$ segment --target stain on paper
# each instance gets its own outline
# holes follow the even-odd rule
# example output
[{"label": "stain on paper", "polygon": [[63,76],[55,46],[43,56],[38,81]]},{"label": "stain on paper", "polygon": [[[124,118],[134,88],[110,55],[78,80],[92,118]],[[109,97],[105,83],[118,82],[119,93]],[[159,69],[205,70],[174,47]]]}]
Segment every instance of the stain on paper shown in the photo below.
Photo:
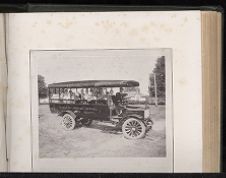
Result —
[{"label": "stain on paper", "polygon": [[66,22],[59,22],[58,25],[65,29],[68,29],[73,23],[69,21],[64,21]]}]

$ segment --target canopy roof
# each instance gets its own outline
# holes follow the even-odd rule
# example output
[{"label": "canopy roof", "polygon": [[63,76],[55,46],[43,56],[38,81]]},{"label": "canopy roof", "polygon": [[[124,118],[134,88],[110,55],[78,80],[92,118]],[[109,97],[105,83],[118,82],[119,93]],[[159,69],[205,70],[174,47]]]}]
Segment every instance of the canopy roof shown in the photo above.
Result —
[{"label": "canopy roof", "polygon": [[139,83],[137,81],[131,80],[85,80],[83,81],[71,81],[65,82],[53,83],[48,85],[49,88],[85,88],[102,87],[132,87],[139,86]]}]

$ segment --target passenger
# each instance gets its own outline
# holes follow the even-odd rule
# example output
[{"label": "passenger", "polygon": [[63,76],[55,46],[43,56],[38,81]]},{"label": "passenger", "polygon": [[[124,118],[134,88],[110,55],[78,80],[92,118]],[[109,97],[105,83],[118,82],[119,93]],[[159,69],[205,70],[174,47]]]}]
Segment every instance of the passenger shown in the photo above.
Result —
[{"label": "passenger", "polygon": [[102,88],[99,88],[97,100],[103,100],[104,96],[104,93]]},{"label": "passenger", "polygon": [[114,94],[114,92],[112,88],[111,87],[110,94],[112,97]]},{"label": "passenger", "polygon": [[69,92],[70,99],[74,99],[74,91],[73,93],[72,89],[70,89]]},{"label": "passenger", "polygon": [[112,88],[111,87],[110,94],[111,98],[114,105],[115,105],[116,101],[116,95],[115,97],[114,92]]},{"label": "passenger", "polygon": [[70,103],[73,103],[75,97],[74,93],[70,87],[69,93],[70,99]]},{"label": "passenger", "polygon": [[87,100],[89,96],[89,92],[87,87],[85,90],[84,97],[84,99]]},{"label": "passenger", "polygon": [[111,87],[111,89],[108,95],[108,105],[111,111],[112,116],[113,115],[117,115],[116,111],[115,102],[115,97],[113,89]]},{"label": "passenger", "polygon": [[98,99],[96,98],[92,89],[86,91],[85,99],[89,102],[93,100],[94,100]]},{"label": "passenger", "polygon": [[61,87],[60,92],[60,102],[63,102],[64,96],[64,91]]},{"label": "passenger", "polygon": [[109,93],[106,88],[105,91],[104,90],[102,99],[106,101],[107,101],[109,96]]},{"label": "passenger", "polygon": [[76,92],[77,94],[76,95],[78,96],[78,100],[81,100],[81,89],[80,92],[77,88]]},{"label": "passenger", "polygon": [[75,101],[80,100],[81,97],[79,91],[78,93],[77,87],[74,94],[74,99]]},{"label": "passenger", "polygon": [[69,99],[70,99],[70,95],[67,88],[64,90],[64,94],[63,99],[65,103],[68,103]]}]

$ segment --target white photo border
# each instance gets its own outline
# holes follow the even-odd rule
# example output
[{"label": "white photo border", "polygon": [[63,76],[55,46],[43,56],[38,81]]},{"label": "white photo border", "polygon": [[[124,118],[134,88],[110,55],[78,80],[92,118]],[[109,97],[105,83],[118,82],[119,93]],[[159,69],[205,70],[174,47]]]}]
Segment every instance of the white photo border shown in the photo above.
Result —
[{"label": "white photo border", "polygon": [[166,48],[160,48],[156,49],[81,49],[84,50],[160,50],[162,55],[168,56],[165,60],[165,72],[166,76],[165,80],[166,84],[166,106],[165,110],[166,130],[166,157],[154,158],[153,157],[147,158],[142,157],[142,158],[133,157],[133,158],[73,158],[39,158],[39,141],[38,110],[39,106],[38,101],[37,72],[36,61],[32,61],[32,53],[35,51],[43,52],[48,51],[76,51],[74,50],[30,50],[29,59],[30,57],[30,63],[31,101],[31,127],[32,131],[31,142],[32,153],[31,157],[32,163],[32,170],[36,172],[141,172],[145,173],[152,172],[174,172],[174,152],[173,117],[173,80],[172,82],[173,77],[172,54],[172,49]]}]

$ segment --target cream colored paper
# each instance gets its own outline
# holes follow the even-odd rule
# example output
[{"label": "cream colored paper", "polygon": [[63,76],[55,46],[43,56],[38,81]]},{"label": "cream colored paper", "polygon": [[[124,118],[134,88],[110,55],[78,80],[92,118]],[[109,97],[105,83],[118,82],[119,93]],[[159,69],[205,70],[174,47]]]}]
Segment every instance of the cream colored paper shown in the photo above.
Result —
[{"label": "cream colored paper", "polygon": [[202,172],[202,125],[201,60],[201,34],[200,11],[168,11],[160,12],[154,11],[152,12],[106,12],[98,13],[94,12],[86,13],[44,13],[22,14],[9,14],[8,23],[8,65],[9,69],[8,122],[10,128],[8,131],[10,146],[9,150],[10,156],[9,167],[11,171],[31,171],[32,163],[31,157],[32,153],[31,134],[31,102],[29,56],[29,50],[36,50],[89,49],[115,49],[172,48],[173,54],[173,88],[174,152],[173,166],[175,172]]}]

